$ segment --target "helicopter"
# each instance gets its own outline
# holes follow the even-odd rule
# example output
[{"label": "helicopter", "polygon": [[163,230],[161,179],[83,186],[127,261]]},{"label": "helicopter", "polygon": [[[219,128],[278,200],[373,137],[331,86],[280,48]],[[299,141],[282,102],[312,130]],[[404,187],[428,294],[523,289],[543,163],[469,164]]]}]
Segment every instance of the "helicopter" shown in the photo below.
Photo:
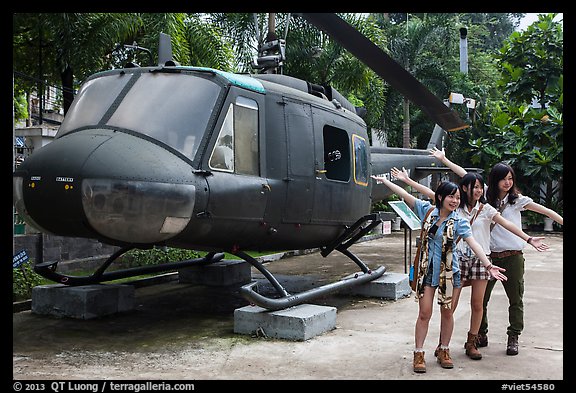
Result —
[{"label": "helicopter", "polygon": [[[371,147],[362,112],[331,86],[322,86],[276,72],[285,59],[284,41],[271,34],[261,46],[254,66],[261,69],[257,74],[235,74],[205,67],[182,66],[172,59],[170,37],[161,33],[158,64],[141,67],[135,64],[94,74],[83,83],[53,141],[27,158],[13,173],[13,204],[25,221],[42,232],[60,236],[89,238],[120,247],[90,276],[71,276],[57,272],[57,261],[35,264],[35,272],[57,283],[74,286],[104,282],[137,275],[217,262],[223,259],[226,252],[243,259],[262,273],[278,292],[276,297],[260,295],[254,282],[241,287],[241,294],[252,303],[272,310],[300,304],[324,294],[377,279],[385,273],[384,265],[372,270],[348,248],[383,221],[381,213],[371,213],[371,205],[391,194],[388,188],[371,180],[371,175],[388,175],[392,166],[406,167],[413,179],[422,179],[435,170],[435,159],[424,149]],[[446,132],[469,127],[452,110],[372,42],[336,14],[303,13],[297,15],[324,31],[417,105],[437,123],[428,147],[441,146]],[[362,271],[351,277],[296,294],[289,294],[265,266],[247,253],[251,251],[276,251],[319,248],[324,258],[336,249],[354,261]],[[133,248],[147,249],[154,247],[172,247],[208,252],[202,258],[107,272],[107,268],[119,257]]]}]

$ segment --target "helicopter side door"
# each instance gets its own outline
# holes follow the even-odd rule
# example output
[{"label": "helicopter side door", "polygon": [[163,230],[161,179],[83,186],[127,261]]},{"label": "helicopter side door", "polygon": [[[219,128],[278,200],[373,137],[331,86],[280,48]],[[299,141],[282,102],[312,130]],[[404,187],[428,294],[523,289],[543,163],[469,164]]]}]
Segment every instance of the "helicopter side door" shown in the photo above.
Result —
[{"label": "helicopter side door", "polygon": [[328,224],[332,223],[349,224],[354,222],[360,217],[368,213],[370,205],[370,194],[368,178],[369,170],[368,141],[362,127],[340,115],[328,111],[322,108],[313,108],[314,113],[316,136],[316,151],[317,163],[313,223]]},{"label": "helicopter side door", "polygon": [[313,209],[315,176],[314,143],[314,134],[311,108],[310,104],[287,97],[283,97],[286,132],[287,159],[286,198],[282,221],[288,223],[310,223]]}]

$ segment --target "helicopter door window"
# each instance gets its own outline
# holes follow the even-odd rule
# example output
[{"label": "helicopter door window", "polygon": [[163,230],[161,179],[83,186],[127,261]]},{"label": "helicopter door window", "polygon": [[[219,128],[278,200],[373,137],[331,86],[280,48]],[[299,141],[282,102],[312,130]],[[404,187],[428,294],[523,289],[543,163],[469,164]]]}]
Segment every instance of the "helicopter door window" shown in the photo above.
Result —
[{"label": "helicopter door window", "polygon": [[223,123],[215,146],[209,161],[210,168],[231,172],[234,172],[234,146],[233,123],[233,105],[230,105]]},{"label": "helicopter door window", "polygon": [[236,172],[242,174],[255,175],[259,175],[258,146],[258,112],[257,103],[253,100],[239,96],[236,101],[234,108],[235,153],[236,159]]},{"label": "helicopter door window", "polygon": [[223,123],[216,143],[209,161],[209,165],[211,169],[240,173],[240,174],[259,175],[258,146],[258,114],[256,101],[243,97],[238,97],[235,103],[230,105]]},{"label": "helicopter door window", "polygon": [[350,149],[348,133],[344,130],[329,126],[325,126],[323,130],[324,146],[324,169],[326,170],[325,175],[327,179],[343,181],[348,181],[350,178]]},{"label": "helicopter door window", "polygon": [[353,151],[354,157],[354,179],[355,183],[364,186],[368,186],[368,161],[366,145],[366,140],[363,138],[355,134],[353,134],[352,138],[354,147]]}]

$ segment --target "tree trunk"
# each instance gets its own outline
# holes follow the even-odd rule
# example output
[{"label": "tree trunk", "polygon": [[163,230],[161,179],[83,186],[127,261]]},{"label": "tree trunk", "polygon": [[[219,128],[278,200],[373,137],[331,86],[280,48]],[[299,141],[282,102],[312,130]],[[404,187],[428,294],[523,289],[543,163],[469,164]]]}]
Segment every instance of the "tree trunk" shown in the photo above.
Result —
[{"label": "tree trunk", "polygon": [[63,91],[63,105],[64,114],[65,116],[68,110],[71,105],[74,98],[73,73],[72,69],[68,65],[61,74],[61,78]]}]

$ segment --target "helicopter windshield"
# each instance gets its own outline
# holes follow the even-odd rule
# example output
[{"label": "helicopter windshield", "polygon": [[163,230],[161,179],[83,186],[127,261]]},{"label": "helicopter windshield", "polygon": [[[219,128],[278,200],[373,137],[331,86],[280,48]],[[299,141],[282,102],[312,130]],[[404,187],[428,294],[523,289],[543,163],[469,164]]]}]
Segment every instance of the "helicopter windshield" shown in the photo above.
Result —
[{"label": "helicopter windshield", "polygon": [[[195,75],[176,73],[148,73],[130,75],[130,77],[114,74],[100,77],[90,81],[82,88],[61,127],[58,137],[81,127],[99,126],[104,125],[116,128],[122,128],[145,134],[170,146],[192,159],[199,145],[215,106],[216,101],[222,88],[217,84],[207,79]],[[123,88],[132,84],[130,78],[137,78],[126,94]],[[116,98],[124,92],[125,97],[117,104]],[[109,110],[116,105],[116,109]]]}]

